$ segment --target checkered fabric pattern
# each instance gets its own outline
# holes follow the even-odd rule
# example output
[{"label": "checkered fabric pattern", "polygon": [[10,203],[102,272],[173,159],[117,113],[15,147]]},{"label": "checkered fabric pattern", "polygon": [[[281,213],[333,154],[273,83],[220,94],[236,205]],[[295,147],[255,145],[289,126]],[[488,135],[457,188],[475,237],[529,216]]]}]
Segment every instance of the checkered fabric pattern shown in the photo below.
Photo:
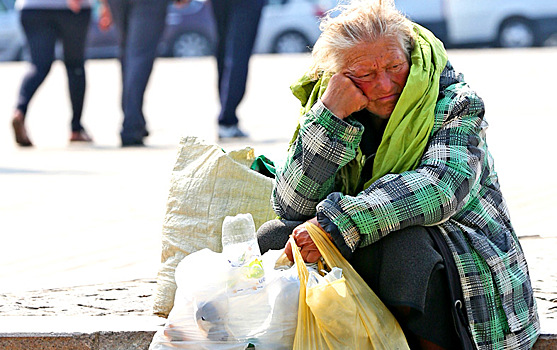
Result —
[{"label": "checkered fabric pattern", "polygon": [[343,120],[337,118],[318,101],[301,120],[299,135],[290,149],[287,160],[282,168],[278,169],[273,196],[273,206],[278,215],[288,220],[304,220],[316,215],[317,210],[336,224],[345,243],[352,251],[375,242],[391,232],[413,225],[436,226],[440,229],[453,253],[460,277],[469,321],[474,340],[479,349],[530,349],[539,335],[539,322],[527,265],[521,248],[510,221],[508,210],[500,190],[492,159],[487,147],[485,133],[487,126],[484,116],[484,103],[453,69],[449,62],[441,77],[441,89],[435,112],[435,124],[420,165],[414,170],[384,176],[362,192],[352,195],[335,192],[335,177],[344,166],[356,156],[363,131],[361,124],[350,118]]}]

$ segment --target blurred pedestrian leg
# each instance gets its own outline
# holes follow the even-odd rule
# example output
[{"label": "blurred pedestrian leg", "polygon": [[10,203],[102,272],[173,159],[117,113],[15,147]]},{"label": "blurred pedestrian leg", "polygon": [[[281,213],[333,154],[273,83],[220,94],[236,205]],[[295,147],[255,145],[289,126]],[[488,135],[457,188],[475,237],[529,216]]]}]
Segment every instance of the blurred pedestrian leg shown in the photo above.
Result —
[{"label": "blurred pedestrian leg", "polygon": [[165,0],[108,0],[111,14],[119,34],[120,56],[122,75],[122,88],[121,105],[124,117],[121,135],[122,146],[144,146],[143,140],[148,135],[146,119],[143,113],[144,94],[150,77],[157,52],[157,47],[165,27],[165,20],[169,1]]},{"label": "blurred pedestrian leg", "polygon": [[84,64],[84,59],[85,44],[91,13],[89,1],[81,1],[76,13],[69,9],[66,1],[43,0],[34,2],[22,0],[18,0],[17,6],[21,11],[21,21],[29,48],[31,60],[29,69],[24,78],[20,89],[12,123],[17,143],[21,146],[32,146],[24,124],[30,101],[48,74],[55,58],[55,48],[57,40],[61,40],[63,48],[63,59],[67,72],[70,98],[73,112],[71,123],[71,141],[92,141],[83,128],[81,122],[86,86],[86,80]]},{"label": "blurred pedestrian leg", "polygon": [[218,89],[221,106],[221,110],[218,116],[219,132],[219,138],[236,137],[244,137],[248,136],[238,127],[239,120],[236,114],[236,110],[245,93],[249,62],[252,52],[262,11],[264,0],[211,0],[218,33],[218,41],[216,55],[218,74]]}]

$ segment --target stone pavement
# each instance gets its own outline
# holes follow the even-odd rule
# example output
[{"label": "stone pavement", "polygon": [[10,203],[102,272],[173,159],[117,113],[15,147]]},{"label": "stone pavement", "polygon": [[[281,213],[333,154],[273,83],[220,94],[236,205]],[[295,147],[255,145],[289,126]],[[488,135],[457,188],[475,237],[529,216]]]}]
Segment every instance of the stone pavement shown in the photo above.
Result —
[{"label": "stone pavement", "polygon": [[[1,63],[0,68],[0,315],[0,323],[14,319],[5,316],[66,316],[103,315],[148,316],[160,258],[160,237],[170,176],[180,136],[195,135],[215,142],[218,101],[216,90],[216,66],[212,58],[193,59],[158,59],[144,102],[151,135],[145,148],[120,149],[118,134],[121,121],[119,106],[120,87],[118,62],[114,60],[89,61],[86,66],[88,83],[83,123],[96,142],[92,145],[68,145],[70,108],[63,65],[58,61],[32,102],[28,115],[28,129],[35,148],[22,150],[14,145],[10,119],[26,63]],[[486,102],[486,117],[490,125],[488,140],[515,226],[525,250],[534,283],[543,329],[557,334],[557,266],[554,251],[557,235],[552,219],[557,189],[544,175],[543,169],[554,156],[553,131],[557,125],[557,117],[553,104],[557,67],[548,63],[557,60],[557,48],[520,50],[449,50],[449,59]],[[252,135],[248,140],[220,142],[225,151],[251,145],[256,152],[280,162],[298,116],[299,106],[287,87],[305,70],[309,62],[308,55],[255,55],[252,60],[247,92],[239,111],[242,127]]]}]

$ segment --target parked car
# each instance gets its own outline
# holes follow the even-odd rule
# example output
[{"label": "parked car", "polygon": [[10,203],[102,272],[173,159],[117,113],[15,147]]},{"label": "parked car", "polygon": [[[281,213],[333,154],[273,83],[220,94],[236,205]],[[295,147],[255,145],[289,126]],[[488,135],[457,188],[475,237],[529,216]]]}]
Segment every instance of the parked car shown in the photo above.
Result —
[{"label": "parked car", "polygon": [[[318,19],[330,6],[332,0],[268,0],[263,10],[253,53],[292,53],[307,52],[317,39],[320,34]],[[170,5],[166,21],[166,28],[158,48],[160,56],[173,57],[186,57],[212,55],[216,46],[217,36],[210,0],[194,0],[188,6],[178,7]],[[88,58],[97,58],[116,57],[118,52],[116,32],[113,28],[106,32],[99,31],[97,24],[98,21],[96,17],[92,22],[87,45],[86,53]]]},{"label": "parked car", "polygon": [[320,35],[319,23],[319,19],[332,5],[332,1],[318,0],[267,0],[267,3],[263,9],[262,15],[254,48],[254,53],[295,53],[308,52]]},{"label": "parked car", "polygon": [[21,27],[19,19],[19,13],[14,8],[14,0],[0,0],[0,61],[15,61],[23,59],[24,54],[25,40],[22,28]]},{"label": "parked car", "polygon": [[[212,15],[212,10],[209,2],[197,0],[193,0],[189,5],[181,7],[170,5],[168,11],[166,19],[166,27],[158,47],[158,52],[159,56],[179,57],[202,56],[212,54],[215,47],[216,39],[216,32]],[[112,58],[118,56],[118,48],[116,27],[112,26],[108,31],[101,31],[98,27],[98,11],[94,11],[94,15],[90,27],[86,47],[86,56],[89,58]]]},{"label": "parked car", "polygon": [[413,20],[427,27],[443,40],[447,47],[478,46],[485,45],[503,47],[524,47],[554,45],[557,32],[557,0],[470,0],[466,1],[458,0],[395,0],[396,6]]}]

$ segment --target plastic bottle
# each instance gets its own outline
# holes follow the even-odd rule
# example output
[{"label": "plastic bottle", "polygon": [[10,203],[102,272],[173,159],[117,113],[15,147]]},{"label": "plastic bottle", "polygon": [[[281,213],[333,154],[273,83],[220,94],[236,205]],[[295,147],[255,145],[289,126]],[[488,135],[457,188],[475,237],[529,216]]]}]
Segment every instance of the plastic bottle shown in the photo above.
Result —
[{"label": "plastic bottle", "polygon": [[226,216],[223,223],[222,230],[222,241],[223,249],[228,246],[240,243],[244,243],[256,240],[255,225],[251,213],[239,214],[235,216]]},{"label": "plastic bottle", "polygon": [[256,236],[255,227],[252,215],[248,213],[234,216],[227,216],[224,220],[222,230],[222,236],[223,254],[230,264],[227,276],[226,291],[228,298],[228,326],[233,336],[238,339],[246,339],[260,334],[270,316],[271,309],[265,287],[265,273],[263,268],[261,255]]},{"label": "plastic bottle", "polygon": [[259,258],[261,255],[256,236],[255,229],[255,225],[251,214],[247,213],[248,214],[239,214],[235,216],[227,216],[224,220],[222,230],[222,237],[223,253],[230,261],[233,266],[242,266],[248,264],[253,261],[254,258]]}]

